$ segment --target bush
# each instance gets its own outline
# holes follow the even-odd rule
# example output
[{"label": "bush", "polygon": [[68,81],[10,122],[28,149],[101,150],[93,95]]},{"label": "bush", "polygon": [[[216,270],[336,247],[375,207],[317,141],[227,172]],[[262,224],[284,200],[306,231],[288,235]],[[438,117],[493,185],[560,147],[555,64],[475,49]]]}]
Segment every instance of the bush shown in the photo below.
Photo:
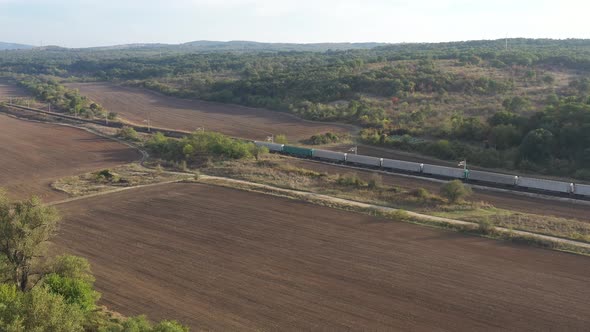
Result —
[{"label": "bush", "polygon": [[62,255],[55,258],[49,269],[54,273],[60,276],[64,277],[77,279],[82,280],[89,283],[94,283],[95,279],[91,272],[89,262],[85,259],[81,257],[69,255]]},{"label": "bush", "polygon": [[189,135],[180,140],[165,137],[163,134],[159,133],[152,135],[145,145],[149,152],[155,156],[164,160],[171,161],[180,161],[185,160],[190,162],[204,159],[211,156],[232,159],[238,159],[249,158],[264,153],[265,149],[257,149],[253,143],[244,141],[231,139],[230,137],[217,133],[200,131]]},{"label": "bush", "polygon": [[281,144],[288,144],[288,140],[286,136],[287,135],[281,134],[274,136],[274,143]]},{"label": "bush", "polygon": [[318,145],[334,143],[340,141],[340,137],[330,132],[323,134],[314,135],[310,137],[310,138],[306,143],[313,145]]},{"label": "bush", "polygon": [[413,196],[420,199],[428,199],[431,195],[429,191],[427,189],[423,188],[417,188],[412,191],[411,194]]},{"label": "bush", "polygon": [[470,187],[466,186],[459,180],[453,180],[442,185],[440,191],[441,195],[445,198],[451,203],[455,203],[471,195],[472,191]]},{"label": "bush", "polygon": [[120,178],[117,174],[108,169],[105,169],[95,173],[95,177],[98,182],[109,183],[114,183],[119,182]]},{"label": "bush", "polygon": [[346,186],[353,186],[358,188],[367,185],[365,181],[363,181],[355,172],[354,174],[342,175],[338,175],[338,177],[336,181],[339,185]]},{"label": "bush", "polygon": [[127,126],[125,126],[121,128],[117,134],[118,137],[128,140],[133,141],[139,141],[139,136],[135,129],[131,127]]},{"label": "bush", "polygon": [[381,176],[377,174],[373,174],[369,180],[367,185],[369,189],[378,189],[382,187],[383,185],[383,181]]},{"label": "bush", "polygon": [[4,284],[0,284],[0,331],[83,331],[82,326],[84,322],[84,315],[78,306],[67,303],[61,295],[52,293],[50,290],[43,286],[35,287],[29,292],[21,292],[15,286]]},{"label": "bush", "polygon": [[43,281],[43,285],[45,285],[50,292],[61,295],[68,304],[74,304],[80,307],[82,311],[87,312],[94,309],[96,302],[100,297],[99,293],[93,290],[92,284],[83,280],[74,278],[64,277],[54,273],[53,273],[46,276]]},{"label": "bush", "polygon": [[487,218],[482,218],[484,219],[479,220],[478,225],[478,231],[483,234],[488,234],[493,233],[494,229],[494,226],[492,222]]}]

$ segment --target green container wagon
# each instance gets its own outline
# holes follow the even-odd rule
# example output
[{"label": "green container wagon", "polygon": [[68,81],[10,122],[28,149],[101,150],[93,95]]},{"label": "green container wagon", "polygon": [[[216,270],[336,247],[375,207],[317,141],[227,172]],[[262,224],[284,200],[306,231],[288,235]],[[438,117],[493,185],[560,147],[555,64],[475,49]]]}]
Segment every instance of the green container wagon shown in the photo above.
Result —
[{"label": "green container wagon", "polygon": [[283,148],[283,153],[289,154],[292,155],[299,157],[311,158],[313,155],[313,149],[304,148],[300,147],[285,145]]}]

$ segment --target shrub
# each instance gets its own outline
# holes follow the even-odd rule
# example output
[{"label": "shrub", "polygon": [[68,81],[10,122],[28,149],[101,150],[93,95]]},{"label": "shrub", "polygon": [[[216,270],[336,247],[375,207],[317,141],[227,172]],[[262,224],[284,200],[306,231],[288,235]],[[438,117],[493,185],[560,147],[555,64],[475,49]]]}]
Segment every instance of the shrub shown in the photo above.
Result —
[{"label": "shrub", "polygon": [[482,218],[484,219],[479,220],[478,225],[478,231],[483,234],[488,234],[493,233],[494,229],[494,226],[492,222],[487,218]]},{"label": "shrub", "polygon": [[355,172],[354,174],[342,175],[338,175],[338,177],[336,181],[339,185],[346,186],[353,186],[358,188],[366,185],[366,182],[361,179]]},{"label": "shrub", "polygon": [[131,127],[127,126],[123,126],[119,131],[117,135],[119,137],[127,140],[134,141],[139,141],[139,136],[135,129]]},{"label": "shrub", "polygon": [[108,169],[105,169],[95,173],[96,180],[99,182],[108,183],[114,183],[119,182],[120,178],[117,174]]},{"label": "shrub", "polygon": [[324,144],[335,143],[339,141],[340,137],[330,132],[328,132],[324,134],[320,134],[311,136],[309,140],[307,140],[307,143],[313,145],[320,145]]},{"label": "shrub", "polygon": [[[196,132],[187,136],[180,140],[169,138],[160,133],[155,134],[147,141],[145,145],[149,152],[157,157],[168,161],[195,160],[200,160],[211,156],[232,159],[252,158],[255,147],[253,143],[244,141],[231,139],[230,137],[217,133],[211,132]],[[259,154],[262,150],[257,152]]]},{"label": "shrub", "polygon": [[74,278],[64,277],[54,273],[44,276],[43,285],[45,285],[50,292],[61,295],[68,304],[73,304],[78,305],[85,313],[95,308],[95,305],[100,296],[98,292],[94,291],[92,284],[83,280]]},{"label": "shrub", "polygon": [[281,144],[288,144],[288,140],[286,136],[287,135],[281,134],[274,136],[274,143]]},{"label": "shrub", "polygon": [[459,180],[453,180],[442,185],[440,191],[441,195],[445,198],[451,203],[455,203],[470,195],[471,195],[472,191],[470,187],[466,186]]},{"label": "shrub", "polygon": [[49,270],[60,276],[64,277],[77,279],[82,280],[89,283],[94,283],[95,279],[91,272],[89,262],[85,259],[81,257],[69,255],[62,255],[55,258],[55,259],[50,266]]},{"label": "shrub", "polygon": [[377,174],[373,174],[369,180],[368,183],[368,188],[371,189],[378,189],[382,187],[383,185],[383,181],[381,176]]},{"label": "shrub", "polygon": [[422,199],[428,199],[431,195],[429,191],[427,189],[423,188],[418,188],[411,191],[411,195],[417,198]]}]

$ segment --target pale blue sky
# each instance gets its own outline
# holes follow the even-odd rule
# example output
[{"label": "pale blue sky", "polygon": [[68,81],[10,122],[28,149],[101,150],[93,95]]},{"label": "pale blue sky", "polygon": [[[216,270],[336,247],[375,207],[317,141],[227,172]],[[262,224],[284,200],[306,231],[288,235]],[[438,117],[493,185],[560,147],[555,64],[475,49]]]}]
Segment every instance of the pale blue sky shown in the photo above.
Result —
[{"label": "pale blue sky", "polygon": [[179,43],[196,40],[249,40],[265,42],[362,42],[366,41],[389,42],[429,42],[503,38],[507,35],[511,37],[556,38],[590,38],[590,0],[485,0],[427,0],[423,1],[395,0],[170,0],[0,0],[0,41],[73,47],[79,47],[148,42]]}]

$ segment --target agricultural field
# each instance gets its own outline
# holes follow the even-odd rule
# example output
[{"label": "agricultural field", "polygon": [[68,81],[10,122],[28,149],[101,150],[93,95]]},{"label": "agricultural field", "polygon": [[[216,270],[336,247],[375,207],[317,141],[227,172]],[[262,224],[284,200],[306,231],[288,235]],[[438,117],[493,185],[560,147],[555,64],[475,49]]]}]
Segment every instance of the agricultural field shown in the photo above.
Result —
[{"label": "agricultural field", "polygon": [[55,249],[87,257],[92,264],[103,303],[124,314],[148,313],[153,319],[176,318],[197,330],[400,330],[479,330],[504,329],[524,331],[555,330],[584,330],[590,323],[589,296],[590,268],[585,257],[521,246],[312,205],[298,201],[212,186],[186,183],[164,185],[84,199],[58,205],[65,218],[55,242]]},{"label": "agricultural field", "polygon": [[204,126],[206,130],[217,131],[232,136],[260,140],[265,140],[267,136],[280,134],[284,134],[293,142],[306,139],[315,134],[328,132],[337,133],[349,133],[355,130],[352,126],[313,122],[300,119],[289,114],[235,105],[184,99],[165,96],[148,90],[120,86],[109,83],[73,83],[66,86],[79,90],[81,94],[102,105],[108,110],[117,113],[126,120],[139,124],[145,124],[145,120],[149,118],[153,126],[179,130],[193,131]]},{"label": "agricultural field", "polygon": [[24,89],[20,88],[15,84],[14,83],[1,78],[0,79],[0,103],[1,101],[5,101],[10,97],[14,97],[21,98],[28,97],[29,95]]},{"label": "agricultural field", "polygon": [[92,171],[102,168],[114,166],[141,159],[140,153],[134,149],[108,139],[97,136],[86,131],[65,126],[24,121],[0,114],[0,140],[4,143],[0,145],[0,186],[8,190],[10,196],[17,198],[24,198],[34,194],[40,196],[45,202],[67,197],[66,195],[53,190],[50,185],[53,181],[66,176]]}]

